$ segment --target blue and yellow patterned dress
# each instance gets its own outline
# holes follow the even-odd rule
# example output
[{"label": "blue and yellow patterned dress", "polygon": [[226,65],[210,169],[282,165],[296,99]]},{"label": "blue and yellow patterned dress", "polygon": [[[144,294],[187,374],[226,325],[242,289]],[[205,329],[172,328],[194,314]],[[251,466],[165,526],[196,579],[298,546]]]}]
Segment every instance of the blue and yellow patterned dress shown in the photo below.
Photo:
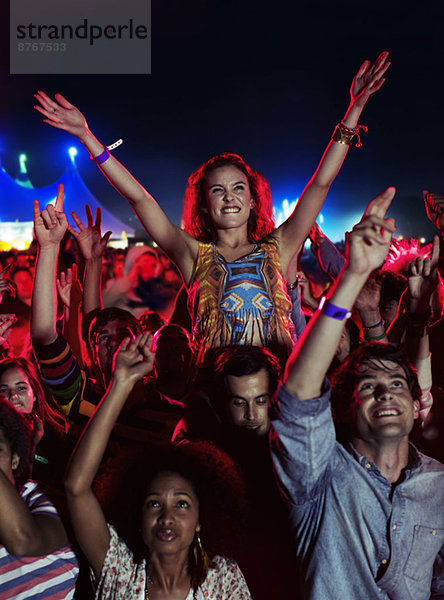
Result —
[{"label": "blue and yellow patterned dress", "polygon": [[284,346],[290,349],[293,345],[293,324],[290,318],[292,304],[286,292],[286,287],[280,264],[276,241],[270,236],[255,245],[251,253],[230,263],[221,256],[213,243],[200,243],[197,261],[189,289],[190,314],[193,315],[193,331],[197,346],[199,363],[208,349],[221,346],[234,345]]}]

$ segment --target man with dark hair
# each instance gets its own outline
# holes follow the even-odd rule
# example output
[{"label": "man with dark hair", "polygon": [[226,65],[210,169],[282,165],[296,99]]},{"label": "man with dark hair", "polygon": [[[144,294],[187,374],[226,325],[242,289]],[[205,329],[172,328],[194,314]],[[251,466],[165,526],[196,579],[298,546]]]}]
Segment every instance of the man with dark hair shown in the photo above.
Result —
[{"label": "man with dark hair", "polygon": [[287,524],[288,512],[275,484],[268,440],[270,425],[268,414],[268,405],[279,383],[280,366],[276,357],[263,347],[246,345],[220,348],[211,351],[197,380],[197,393],[193,394],[186,408],[187,418],[179,424],[175,442],[183,437],[213,441],[231,456],[240,466],[247,486],[248,516],[245,525],[248,532],[238,551],[253,597],[257,600],[266,600],[271,598],[294,599],[297,587],[293,574],[292,543]]},{"label": "man with dark hair", "polygon": [[140,323],[137,318],[127,311],[117,307],[110,307],[98,311],[90,323],[88,338],[89,343],[95,363],[99,366],[104,385],[107,386],[111,380],[114,357],[122,341],[127,337],[134,338],[142,332],[142,328]]},{"label": "man with dark hair", "polygon": [[346,442],[351,439],[352,433],[351,403],[350,401],[366,370],[373,368],[385,368],[389,373],[390,369],[386,365],[390,363],[396,364],[404,371],[404,378],[410,391],[413,401],[419,403],[421,396],[421,390],[416,373],[406,356],[403,348],[388,344],[381,344],[374,341],[360,346],[352,352],[336,371],[332,379],[332,390],[330,399],[338,440]]},{"label": "man with dark hair", "polygon": [[267,437],[270,427],[268,412],[268,404],[278,385],[281,371],[278,359],[267,348],[256,346],[228,346],[212,350],[207,355],[197,377],[195,389],[186,406],[186,416],[178,424],[172,440],[178,442],[185,438],[210,440],[221,445],[230,453],[230,449],[226,445],[243,446],[247,438]]},{"label": "man with dark hair", "polygon": [[305,583],[304,597],[313,600],[345,599],[422,600],[444,597],[444,466],[433,459],[420,454],[409,442],[409,434],[419,413],[419,388],[414,372],[393,347],[373,342],[353,351],[336,379],[333,408],[341,426],[342,444],[336,440],[329,400],[330,386],[324,378],[339,341],[344,324],[361,289],[372,271],[382,263],[388,250],[395,221],[384,217],[396,190],[389,188],[370,203],[361,222],[355,226],[348,239],[348,260],[328,300],[322,303],[289,361],[284,382],[272,407],[272,451],[280,488],[290,504],[290,517],[296,540],[298,559]]},{"label": "man with dark hair", "polygon": [[30,426],[14,406],[4,399],[0,399],[0,594],[0,598],[55,598],[66,599],[73,598],[76,578],[78,574],[77,560],[68,543],[64,528],[55,508],[41,492],[36,482],[29,480],[33,451],[33,434]]},{"label": "man with dark hair", "polygon": [[255,346],[230,346],[217,352],[214,367],[214,371],[217,381],[214,391],[215,406],[221,417],[235,427],[247,431],[256,436],[264,436],[268,434],[270,427],[270,422],[268,416],[268,404],[276,389],[279,381],[280,369],[278,360],[266,348]]}]

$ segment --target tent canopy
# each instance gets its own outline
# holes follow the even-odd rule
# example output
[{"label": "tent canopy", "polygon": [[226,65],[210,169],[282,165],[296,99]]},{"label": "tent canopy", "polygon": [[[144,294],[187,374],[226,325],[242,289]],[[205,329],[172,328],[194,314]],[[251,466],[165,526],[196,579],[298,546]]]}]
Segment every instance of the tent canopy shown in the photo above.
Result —
[{"label": "tent canopy", "polygon": [[40,188],[34,188],[29,185],[29,181],[21,174],[20,179],[14,179],[6,172],[4,168],[0,167],[0,222],[33,222],[33,201],[38,200],[41,208],[54,201],[56,197],[59,184],[63,184],[65,191],[64,211],[71,223],[70,212],[75,211],[83,222],[85,218],[84,205],[89,204],[94,215],[98,206],[102,209],[102,232],[112,230],[112,238],[121,238],[123,230],[128,238],[134,236],[134,229],[122,222],[101,205],[85,184],[77,169],[74,160],[70,160],[63,176],[59,180],[48,186]]}]

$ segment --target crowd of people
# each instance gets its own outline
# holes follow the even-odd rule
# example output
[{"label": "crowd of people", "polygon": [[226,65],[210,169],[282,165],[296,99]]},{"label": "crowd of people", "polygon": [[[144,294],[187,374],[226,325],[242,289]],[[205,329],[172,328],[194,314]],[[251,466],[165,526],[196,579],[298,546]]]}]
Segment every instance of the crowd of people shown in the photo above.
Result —
[{"label": "crowd of people", "polygon": [[[190,175],[184,197],[183,230],[170,222],[157,202],[91,132],[83,114],[60,94],[52,99],[39,90],[35,107],[47,124],[76,136],[108,179],[130,203],[153,242],[118,251],[109,246],[110,231],[102,235],[100,208],[94,217],[86,205],[86,224],[73,212],[75,227],[70,226],[63,211],[64,189],[60,185],[55,205],[34,206],[34,243],[27,252],[0,252],[0,598],[186,600],[345,599],[420,600],[444,598],[444,523],[443,408],[444,196],[424,191],[425,210],[437,229],[433,242],[424,246],[394,240],[395,220],[386,216],[396,190],[390,187],[373,199],[339,251],[315,221],[351,145],[361,146],[359,118],[369,98],[382,87],[389,64],[386,51],[373,64],[365,60],[352,81],[350,104],[289,219],[275,229],[270,189],[266,179],[236,154],[226,153],[211,158]],[[302,258],[305,239],[310,238],[317,277]]]}]

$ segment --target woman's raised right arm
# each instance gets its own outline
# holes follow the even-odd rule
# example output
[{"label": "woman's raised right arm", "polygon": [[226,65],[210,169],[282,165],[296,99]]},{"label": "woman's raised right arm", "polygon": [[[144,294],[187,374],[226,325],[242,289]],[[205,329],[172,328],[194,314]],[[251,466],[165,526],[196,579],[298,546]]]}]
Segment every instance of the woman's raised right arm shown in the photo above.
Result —
[{"label": "woman's raised right arm", "polygon": [[[106,160],[98,165],[111,184],[126,198],[150,236],[168,255],[176,264],[183,274],[185,281],[189,281],[198,251],[198,242],[192,237],[170,222],[164,212],[156,201],[119,161],[110,155]],[[40,90],[35,96],[40,105],[33,107],[45,117],[44,122],[56,128],[61,129],[77,137],[89,152],[91,156],[96,158],[104,152],[105,147],[91,132],[84,116],[80,111],[60,94],[55,95],[56,102],[50,98]]]},{"label": "woman's raised right arm", "polygon": [[69,508],[76,537],[97,578],[99,578],[110,540],[107,524],[101,507],[92,489],[93,481],[105,452],[108,441],[115,423],[135,383],[151,371],[154,357],[150,350],[151,336],[148,332],[131,341],[127,338],[123,343],[116,357],[113,379],[106,393],[84,431],[72,456],[65,480],[65,488]]}]

